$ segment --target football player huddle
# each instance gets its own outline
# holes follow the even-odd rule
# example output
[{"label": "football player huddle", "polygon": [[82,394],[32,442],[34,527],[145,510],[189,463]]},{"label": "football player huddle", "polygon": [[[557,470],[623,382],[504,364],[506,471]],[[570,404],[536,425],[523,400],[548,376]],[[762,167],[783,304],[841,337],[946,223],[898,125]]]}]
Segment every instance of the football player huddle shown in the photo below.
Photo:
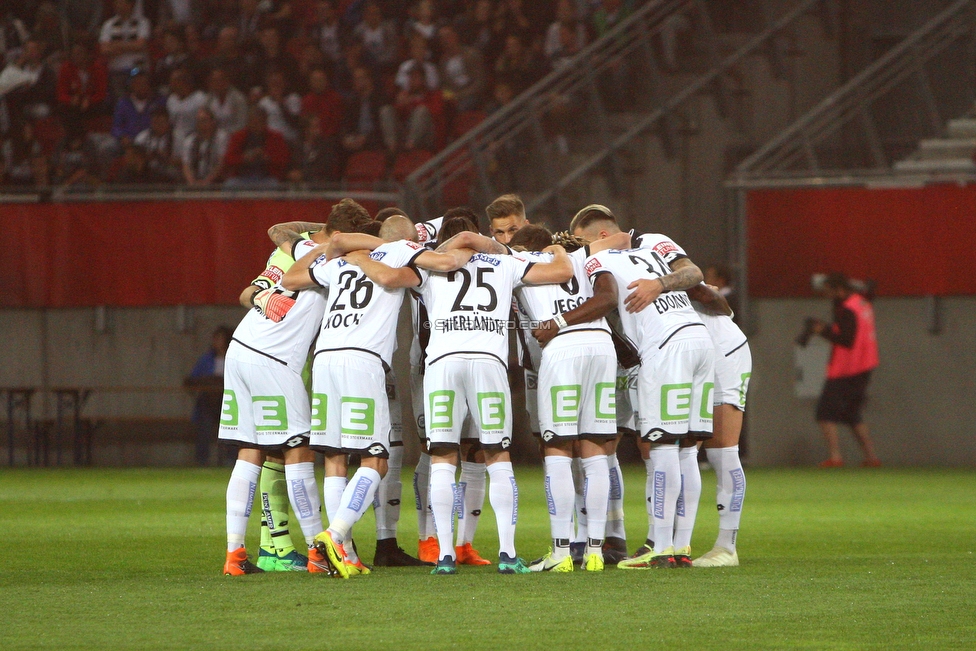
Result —
[{"label": "football player huddle", "polygon": [[[349,198],[335,205],[324,224],[290,222],[268,230],[276,248],[264,271],[239,297],[250,310],[236,330],[227,353],[219,439],[239,449],[227,489],[227,555],[223,573],[237,575],[268,571],[308,571],[341,578],[371,573],[358,554],[351,530],[372,505],[377,531],[373,566],[430,566],[432,574],[456,574],[460,565],[490,565],[471,545],[486,495],[494,512],[499,540],[498,573],[602,571],[608,563],[623,569],[737,566],[736,538],[746,485],[737,448],[752,363],[747,342],[722,295],[702,283],[701,270],[666,235],[623,232],[609,208],[590,204],[574,215],[568,232],[554,234],[528,221],[519,197],[505,194],[486,208],[493,238],[479,234],[478,216],[468,208],[454,208],[440,218],[415,225],[400,209],[384,209],[375,218]],[[526,411],[543,454],[552,546],[540,559],[526,563],[514,549],[519,493],[511,458],[513,408],[507,370],[510,332],[515,334],[526,381]],[[397,542],[403,449],[400,405],[392,364],[403,297],[410,297],[413,340],[410,353],[412,401],[423,451],[414,476],[419,535],[418,558],[407,554]],[[634,434],[646,466],[647,540],[629,557],[623,523],[624,483],[616,456],[617,443],[623,434]],[[692,561],[690,544],[702,487],[697,455],[702,443],[718,479],[719,538],[712,550]],[[262,511],[261,548],[255,565],[248,557],[243,538],[258,489]],[[289,503],[305,538],[307,555],[294,550],[288,525]],[[316,450],[325,456],[325,480],[321,499],[313,469]],[[349,456],[359,457],[359,468],[347,480]],[[320,512],[323,500],[329,522],[325,528]]]}]

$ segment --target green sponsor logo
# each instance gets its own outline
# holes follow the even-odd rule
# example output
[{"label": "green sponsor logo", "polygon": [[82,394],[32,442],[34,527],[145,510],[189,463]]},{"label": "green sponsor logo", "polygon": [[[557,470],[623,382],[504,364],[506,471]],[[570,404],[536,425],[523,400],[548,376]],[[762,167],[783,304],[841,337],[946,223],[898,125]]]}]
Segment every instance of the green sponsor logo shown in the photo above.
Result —
[{"label": "green sponsor logo", "polygon": [[595,390],[595,406],[597,419],[607,419],[616,420],[616,415],[615,401],[616,399],[616,387],[614,383],[597,383]]},{"label": "green sponsor logo", "polygon": [[739,389],[739,403],[740,407],[744,407],[746,403],[746,399],[748,388],[750,382],[751,376],[751,372],[741,374],[741,381]]},{"label": "green sponsor logo", "polygon": [[288,421],[286,404],[284,396],[252,396],[252,404],[254,409],[255,427],[256,431],[283,431],[288,429]]},{"label": "green sponsor logo", "polygon": [[578,420],[580,404],[581,390],[581,385],[563,385],[551,387],[551,392],[552,414],[553,422],[574,422]]},{"label": "green sponsor logo", "polygon": [[714,383],[710,382],[703,383],[703,386],[701,399],[700,416],[701,419],[712,419],[713,415],[713,406],[712,408],[713,399]]},{"label": "green sponsor logo", "polygon": [[453,417],[455,394],[453,390],[432,391],[428,396],[428,414],[426,426],[430,429],[453,429]]},{"label": "green sponsor logo", "polygon": [[235,427],[239,426],[239,407],[235,392],[232,390],[224,389],[220,419],[220,424],[224,426]]},{"label": "green sponsor logo", "polygon": [[340,401],[341,417],[341,434],[346,435],[354,435],[368,437],[372,437],[374,432],[375,400],[371,398],[342,397]]},{"label": "green sponsor logo", "polygon": [[505,394],[501,392],[477,393],[477,398],[482,430],[495,430],[503,428],[506,420],[506,405]]},{"label": "green sponsor logo", "polygon": [[674,384],[662,385],[661,390],[661,421],[667,421],[681,420],[689,418],[691,411],[692,383],[684,383],[680,384]]},{"label": "green sponsor logo", "polygon": [[310,428],[312,432],[322,432],[326,431],[327,421],[328,395],[320,393],[312,393],[311,399]]}]

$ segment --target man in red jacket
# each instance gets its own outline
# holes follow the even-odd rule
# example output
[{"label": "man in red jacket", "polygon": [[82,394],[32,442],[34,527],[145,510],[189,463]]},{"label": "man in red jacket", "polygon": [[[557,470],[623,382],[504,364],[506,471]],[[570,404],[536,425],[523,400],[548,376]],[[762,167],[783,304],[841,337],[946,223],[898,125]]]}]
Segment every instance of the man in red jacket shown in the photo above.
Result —
[{"label": "man in red jacket", "polygon": [[284,177],[290,158],[289,148],[280,132],[267,128],[267,115],[264,110],[258,107],[254,107],[250,110],[245,128],[233,134],[230,139],[224,161],[228,177],[224,187],[230,188],[273,189],[278,187]]},{"label": "man in red jacket", "polygon": [[830,324],[814,321],[811,325],[812,331],[832,343],[832,351],[826,374],[826,379],[816,412],[816,417],[828,445],[829,457],[819,465],[826,468],[844,466],[838,440],[837,423],[844,423],[850,427],[864,454],[863,467],[878,467],[882,464],[875,454],[867,424],[863,422],[861,412],[872,370],[877,367],[879,362],[873,309],[869,301],[851,289],[850,280],[842,273],[832,273],[826,277],[822,293],[834,301],[834,322]]}]

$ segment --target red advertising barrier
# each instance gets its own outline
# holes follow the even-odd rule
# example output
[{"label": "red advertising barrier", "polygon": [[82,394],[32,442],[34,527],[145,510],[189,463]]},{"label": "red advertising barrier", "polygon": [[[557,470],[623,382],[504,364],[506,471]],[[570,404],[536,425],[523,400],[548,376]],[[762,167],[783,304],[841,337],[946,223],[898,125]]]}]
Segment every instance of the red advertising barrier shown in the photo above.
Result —
[{"label": "red advertising barrier", "polygon": [[324,222],[332,203],[327,201],[223,200],[41,204],[0,204],[0,227],[4,236],[0,261],[0,306],[7,308],[108,306],[150,306],[235,304],[242,289],[262,270],[273,247],[265,232],[276,223],[288,221]]},{"label": "red advertising barrier", "polygon": [[976,294],[976,275],[973,271],[973,261],[976,256],[976,185],[948,185],[917,188],[880,189],[842,188],[749,191],[748,200],[749,295],[761,298],[811,296],[810,279],[812,273],[840,271],[856,278],[877,280],[877,294],[891,296],[953,295]]}]

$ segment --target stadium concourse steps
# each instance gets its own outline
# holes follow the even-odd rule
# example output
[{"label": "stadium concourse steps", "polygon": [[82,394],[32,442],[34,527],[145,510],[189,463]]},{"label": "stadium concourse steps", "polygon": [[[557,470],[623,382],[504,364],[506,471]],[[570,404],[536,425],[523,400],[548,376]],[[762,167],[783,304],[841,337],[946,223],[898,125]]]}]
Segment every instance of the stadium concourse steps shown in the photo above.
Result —
[{"label": "stadium concourse steps", "polygon": [[976,117],[964,117],[951,120],[947,123],[946,136],[939,138],[922,139],[919,143],[918,149],[908,157],[895,163],[894,170],[900,173],[976,173]]}]

